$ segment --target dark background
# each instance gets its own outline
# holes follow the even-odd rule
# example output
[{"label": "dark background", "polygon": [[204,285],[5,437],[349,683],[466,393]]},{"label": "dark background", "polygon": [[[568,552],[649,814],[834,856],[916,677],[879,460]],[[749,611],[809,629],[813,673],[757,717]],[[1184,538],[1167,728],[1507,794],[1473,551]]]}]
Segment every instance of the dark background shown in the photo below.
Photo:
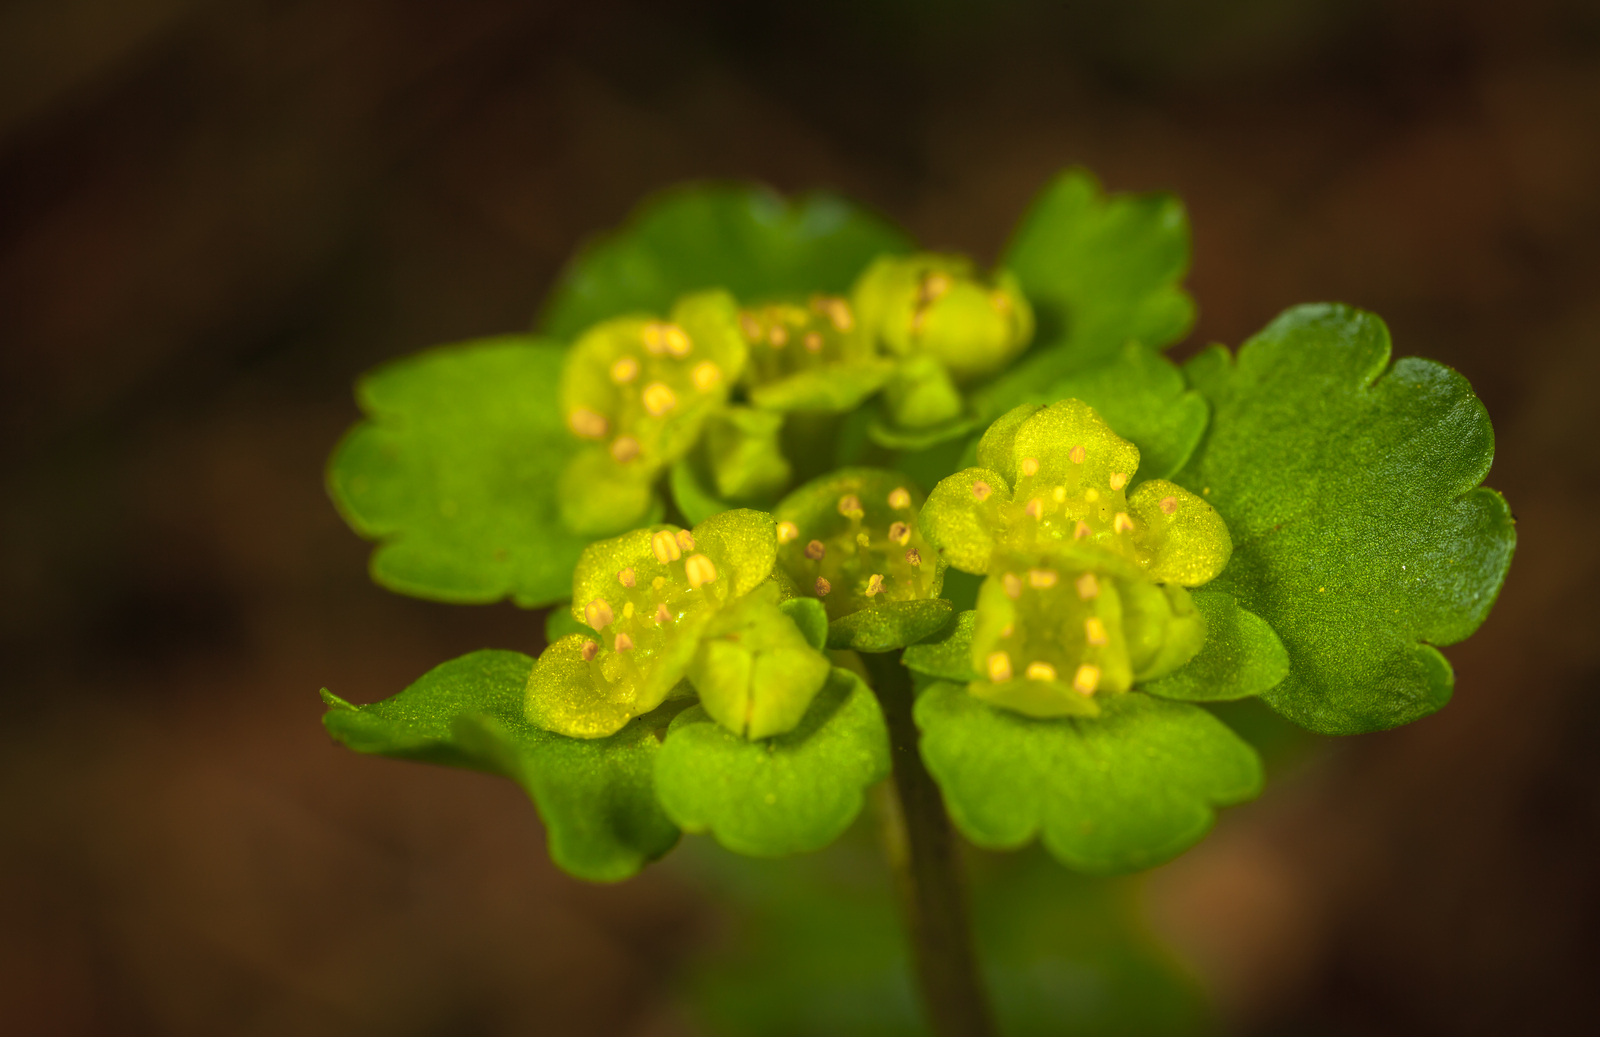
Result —
[{"label": "dark background", "polygon": [[525,327],[565,256],[654,187],[712,174],[845,190],[901,221],[927,243],[992,257],[1029,196],[1060,166],[1085,163],[1113,190],[1175,189],[1192,213],[1199,324],[1180,356],[1211,340],[1236,344],[1290,303],[1340,299],[1381,313],[1401,353],[1431,356],[1463,370],[1487,403],[1501,438],[1490,484],[1507,493],[1520,523],[1520,551],[1497,610],[1477,636],[1447,652],[1459,673],[1455,703],[1407,730],[1329,743],[1147,885],[1150,917],[1199,972],[1233,1031],[1250,1034],[1548,1034],[1585,1028],[1599,956],[1600,795],[1596,385],[1600,359],[1600,13],[1594,4],[1177,0],[1089,3],[822,0],[793,9],[736,2],[11,0],[0,15],[0,1032],[22,1034],[694,1034],[672,979],[714,925],[718,905],[661,869],[610,889],[567,880],[545,859],[537,817],[510,783],[337,751],[317,726],[321,685],[359,703],[389,695],[442,659],[476,647],[539,648],[539,618],[508,607],[452,608],[393,597],[367,582],[364,546],[341,525],[320,488],[324,456],[356,415],[348,385],[367,366],[431,344]]}]

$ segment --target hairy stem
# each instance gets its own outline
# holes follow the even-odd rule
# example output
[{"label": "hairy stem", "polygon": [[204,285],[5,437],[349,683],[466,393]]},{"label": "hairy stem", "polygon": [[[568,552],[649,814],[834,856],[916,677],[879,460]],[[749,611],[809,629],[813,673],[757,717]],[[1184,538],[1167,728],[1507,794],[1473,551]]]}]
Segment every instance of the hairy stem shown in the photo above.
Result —
[{"label": "hairy stem", "polygon": [[909,672],[902,665],[900,651],[881,654],[862,654],[887,721],[892,747],[894,795],[885,812],[885,839],[907,924],[918,983],[932,1031],[938,1037],[992,1037],[996,1033],[975,957],[957,843],[938,789],[920,758],[912,713],[913,691]]}]

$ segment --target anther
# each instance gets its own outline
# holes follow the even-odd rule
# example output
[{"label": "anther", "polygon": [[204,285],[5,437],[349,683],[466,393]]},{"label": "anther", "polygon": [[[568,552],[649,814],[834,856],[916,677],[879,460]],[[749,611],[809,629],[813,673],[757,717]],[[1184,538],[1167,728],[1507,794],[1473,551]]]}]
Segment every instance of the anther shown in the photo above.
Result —
[{"label": "anther", "polygon": [[1177,509],[1177,498],[1174,496],[1169,496],[1159,500],[1159,508],[1165,514],[1170,515],[1174,514]]},{"label": "anther", "polygon": [[672,389],[663,382],[653,382],[646,386],[642,393],[642,401],[648,413],[654,417],[662,417],[676,406],[676,396]]},{"label": "anther", "polygon": [[696,589],[705,584],[713,582],[718,578],[715,565],[708,557],[702,554],[692,556],[685,561],[685,573],[691,588]]},{"label": "anther", "polygon": [[653,617],[656,624],[660,625],[671,621],[671,614],[665,603],[659,603]]},{"label": "anther", "polygon": [[990,682],[999,683],[1010,680],[1013,676],[1010,658],[1008,653],[1003,651],[998,651],[988,654],[986,661],[986,666]]},{"label": "anther", "polygon": [[864,549],[870,547],[870,536],[865,530],[856,535],[855,540],[859,547]]},{"label": "anther", "polygon": [[805,546],[804,553],[807,558],[816,561],[821,560],[824,556],[826,552],[825,546],[821,541],[813,539]]},{"label": "anther", "polygon": [[627,633],[618,633],[615,638],[613,646],[614,650],[619,652],[631,650],[634,646],[632,638]]},{"label": "anther", "polygon": [[898,521],[891,524],[888,531],[888,536],[891,541],[902,546],[908,542],[910,535],[910,528],[907,523]]},{"label": "anther", "polygon": [[1084,695],[1091,695],[1097,689],[1101,674],[1099,667],[1089,664],[1084,664],[1079,666],[1075,674],[1073,684],[1074,689]]},{"label": "anther", "polygon": [[780,324],[774,323],[769,330],[768,335],[769,343],[773,349],[780,349],[784,347],[788,340],[788,330]]},{"label": "anther", "polygon": [[1114,491],[1121,490],[1128,483],[1128,477],[1127,473],[1117,472],[1111,475],[1109,481],[1110,488]]},{"label": "anther", "polygon": [[598,439],[605,435],[609,427],[606,417],[590,410],[580,408],[572,412],[569,416],[569,425],[575,434],[583,437]]},{"label": "anther", "polygon": [[680,359],[688,355],[692,349],[692,343],[686,332],[677,325],[668,324],[664,333],[664,337],[667,350],[672,356]]},{"label": "anther", "polygon": [[1090,646],[1105,646],[1108,642],[1108,633],[1103,621],[1098,617],[1090,617],[1085,621],[1086,641]]},{"label": "anther", "polygon": [[909,507],[911,503],[911,497],[909,492],[905,487],[900,487],[892,490],[888,497],[888,504],[892,509],[899,510]]},{"label": "anther", "polygon": [[1084,492],[1084,501],[1091,503],[1098,501],[1100,497],[1098,490],[1093,487],[1087,487]]},{"label": "anther", "polygon": [[1036,661],[1029,664],[1026,671],[1027,678],[1031,680],[1044,681],[1054,681],[1057,677],[1057,671],[1050,663],[1042,661]]},{"label": "anther", "polygon": [[982,502],[987,500],[992,493],[992,489],[986,482],[979,480],[972,483],[972,492],[977,501]]},{"label": "anther", "polygon": [[905,554],[905,558],[908,563],[914,567],[919,567],[921,563],[920,552],[916,549],[909,549]]},{"label": "anther", "polygon": [[721,380],[723,374],[717,364],[710,361],[702,361],[694,367],[691,377],[697,389],[703,392],[711,391]]},{"label": "anther", "polygon": [[633,588],[636,584],[636,580],[635,571],[631,568],[624,568],[618,572],[618,578],[621,585],[627,588]]},{"label": "anther", "polygon": [[651,585],[653,590],[658,592],[665,586],[665,578],[661,576],[653,578]]},{"label": "anther", "polygon": [[839,499],[837,509],[840,514],[848,518],[859,519],[865,515],[859,497],[853,494],[846,494]]},{"label": "anther", "polygon": [[583,645],[581,650],[582,658],[586,661],[593,661],[597,655],[599,650],[599,645],[594,640],[586,640]]},{"label": "anther", "polygon": [[1055,586],[1058,580],[1057,571],[1045,569],[1030,569],[1028,575],[1029,585],[1035,589],[1047,589]]},{"label": "anther", "polygon": [[1075,445],[1070,450],[1068,455],[1071,462],[1075,464],[1082,464],[1086,458],[1086,449],[1081,445]]},{"label": "anther", "polygon": [[609,449],[612,456],[619,463],[626,463],[637,457],[642,452],[638,440],[630,436],[619,436],[612,443]]},{"label": "anther", "polygon": [[868,584],[864,594],[870,598],[883,591],[884,578],[882,574],[872,574],[869,578]]},{"label": "anther", "polygon": [[653,534],[651,542],[652,550],[658,562],[664,565],[677,560],[681,557],[681,551],[672,532],[668,530],[661,530]]},{"label": "anther", "polygon": [[1074,530],[1074,539],[1082,539],[1090,536],[1092,531],[1086,522],[1082,520],[1078,520],[1075,525]]},{"label": "anther", "polygon": [[810,331],[803,338],[803,346],[809,353],[818,354],[823,350],[823,339],[821,333],[814,331]]},{"label": "anther", "polygon": [[1036,520],[1042,519],[1043,503],[1041,499],[1036,497],[1031,499],[1025,507],[1025,513]]},{"label": "anther", "polygon": [[759,340],[761,336],[761,326],[754,316],[748,312],[741,312],[739,319],[741,329],[747,339],[753,342]]},{"label": "anther", "polygon": [[830,298],[827,303],[828,316],[838,331],[847,332],[853,327],[853,313],[847,301],[841,298]]},{"label": "anther", "polygon": [[1063,503],[1067,495],[1067,491],[1065,486],[1057,486],[1053,488],[1051,496],[1056,503]]},{"label": "anther", "polygon": [[1024,476],[1033,476],[1038,472],[1040,465],[1038,459],[1029,457],[1022,462],[1021,471]]},{"label": "anther", "polygon": [[637,375],[639,371],[639,364],[637,360],[629,355],[615,360],[610,369],[610,377],[619,384],[623,384],[632,381]]},{"label": "anther", "polygon": [[831,592],[831,583],[820,575],[816,580],[814,586],[816,594],[820,597],[825,597]]},{"label": "anther", "polygon": [[1099,593],[1098,581],[1093,573],[1085,573],[1075,581],[1075,587],[1081,600],[1090,600],[1096,598]]},{"label": "anther", "polygon": [[622,615],[625,620],[631,620],[635,613],[635,607],[633,601],[629,600],[624,603]]},{"label": "anther", "polygon": [[1135,526],[1126,512],[1117,512],[1114,518],[1113,527],[1116,532],[1121,533],[1132,532]]},{"label": "anther", "polygon": [[678,545],[683,551],[692,551],[696,549],[696,542],[693,536],[688,530],[679,530],[675,538]]},{"label": "anther", "polygon": [[613,621],[614,615],[611,606],[604,598],[596,598],[585,606],[585,616],[588,626],[597,631],[602,629]]},{"label": "anther", "polygon": [[922,281],[920,294],[923,302],[931,302],[937,300],[951,288],[951,279],[946,275],[938,272],[927,275]]},{"label": "anther", "polygon": [[665,330],[667,326],[658,322],[653,322],[645,325],[642,334],[642,338],[646,349],[653,355],[663,355],[667,349]]},{"label": "anther", "polygon": [[1002,576],[1002,586],[1005,594],[1014,601],[1020,597],[1022,587],[1022,583],[1020,579],[1016,574],[1007,572]]},{"label": "anther", "polygon": [[790,542],[797,538],[799,534],[797,526],[794,522],[785,520],[777,523],[776,530],[777,543],[782,544]]}]

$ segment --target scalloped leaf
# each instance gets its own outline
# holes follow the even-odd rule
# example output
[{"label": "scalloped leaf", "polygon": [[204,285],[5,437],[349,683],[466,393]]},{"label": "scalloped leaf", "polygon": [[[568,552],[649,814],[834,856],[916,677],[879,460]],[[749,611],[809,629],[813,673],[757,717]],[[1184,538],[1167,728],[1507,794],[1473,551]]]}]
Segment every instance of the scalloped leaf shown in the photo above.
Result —
[{"label": "scalloped leaf", "polygon": [[570,874],[593,881],[619,881],[666,853],[676,842],[679,832],[656,803],[651,777],[659,748],[658,733],[683,704],[675,703],[633,721],[611,737],[591,740],[572,739],[533,728],[523,717],[524,688],[534,660],[516,651],[481,650],[439,665],[395,696],[367,706],[355,706],[324,690],[324,725],[335,740],[356,751],[485,771],[518,781],[534,801],[546,828],[551,859]]},{"label": "scalloped leaf", "polygon": [[369,564],[374,581],[391,590],[425,599],[464,604],[489,603],[509,597],[522,607],[536,607],[568,597],[573,566],[589,538],[570,532],[562,523],[555,489],[562,470],[579,445],[562,424],[556,395],[564,353],[557,344],[527,336],[503,336],[428,351],[378,367],[358,381],[357,397],[368,418],[349,431],[330,457],[327,489],[344,518],[359,535],[379,541]]},{"label": "scalloped leaf", "polygon": [[1454,682],[1449,665],[1435,647],[1467,638],[1486,617],[1508,570],[1516,537],[1505,499],[1481,485],[1493,457],[1493,433],[1485,410],[1462,376],[1439,363],[1411,357],[1390,364],[1390,333],[1378,317],[1346,306],[1315,305],[1292,308],[1240,348],[1236,359],[1218,346],[1189,363],[1191,380],[1213,405],[1212,430],[1176,481],[1205,497],[1225,518],[1236,548],[1227,569],[1212,585],[1270,624],[1287,648],[1292,672],[1262,697],[1279,713],[1320,734],[1346,734],[1391,728],[1434,712],[1448,702]]},{"label": "scalloped leaf", "polygon": [[664,312],[679,294],[710,287],[725,287],[743,301],[820,292],[846,294],[858,273],[880,253],[911,251],[913,242],[889,222],[840,197],[818,192],[787,200],[762,185],[714,183],[682,185],[641,202],[621,228],[583,248],[567,266],[538,323],[550,335],[569,339],[600,319],[630,312]]},{"label": "scalloped leaf", "polygon": [[1259,617],[1239,607],[1231,595],[1221,591],[1199,590],[1191,592],[1191,599],[1205,620],[1205,642],[1200,652],[1186,664],[1166,676],[1139,684],[1140,690],[1168,699],[1191,701],[1223,701],[1261,695],[1277,685],[1289,674],[1289,655],[1272,627]]},{"label": "scalloped leaf", "polygon": [[858,676],[836,667],[796,729],[763,741],[747,741],[718,724],[700,707],[689,708],[673,721],[656,761],[655,788],[666,813],[688,832],[710,832],[726,848],[746,855],[767,857],[814,851],[832,842],[852,823],[864,804],[864,789],[887,776],[890,768],[887,728],[876,699]]},{"label": "scalloped leaf", "polygon": [[1202,707],[1158,699],[1135,691],[1103,697],[1098,718],[1037,719],[987,705],[956,684],[937,681],[918,697],[913,715],[922,732],[921,755],[941,789],[954,824],[977,846],[995,849],[1016,849],[1038,836],[1052,855],[1071,868],[1100,875],[1148,867],[1173,857],[1200,839],[1212,826],[1216,808],[1248,800],[1258,794],[1264,776],[1255,750]]}]

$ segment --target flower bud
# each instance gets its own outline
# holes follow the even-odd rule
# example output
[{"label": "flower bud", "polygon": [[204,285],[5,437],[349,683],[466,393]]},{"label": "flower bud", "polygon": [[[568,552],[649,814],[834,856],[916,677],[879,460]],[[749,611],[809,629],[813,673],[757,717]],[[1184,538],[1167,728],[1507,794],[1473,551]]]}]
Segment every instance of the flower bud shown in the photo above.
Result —
[{"label": "flower bud", "polygon": [[791,730],[800,722],[811,702],[826,681],[831,668],[827,658],[809,644],[792,619],[777,607],[778,584],[768,582],[716,615],[707,626],[687,673],[707,713],[724,727],[754,741]]}]

